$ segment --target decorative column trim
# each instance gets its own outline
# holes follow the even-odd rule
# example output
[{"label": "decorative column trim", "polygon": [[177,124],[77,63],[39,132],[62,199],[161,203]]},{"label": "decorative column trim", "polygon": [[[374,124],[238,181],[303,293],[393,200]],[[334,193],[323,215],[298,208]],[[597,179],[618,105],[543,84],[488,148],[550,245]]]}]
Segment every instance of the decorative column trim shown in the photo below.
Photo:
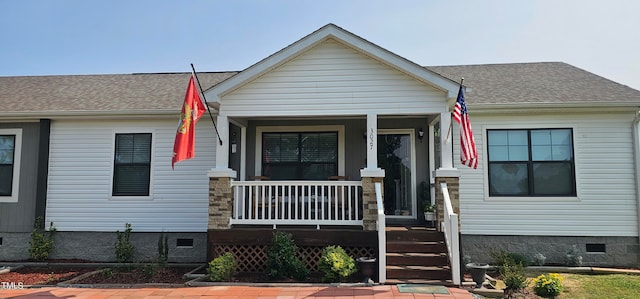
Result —
[{"label": "decorative column trim", "polygon": [[225,177],[230,178],[235,178],[237,174],[235,170],[229,169],[221,169],[213,168],[207,172],[208,177],[211,178],[221,178]]},{"label": "decorative column trim", "polygon": [[362,169],[360,170],[361,176],[362,178],[367,177],[377,178],[378,177],[385,177],[385,170],[378,168],[374,169]]},{"label": "decorative column trim", "polygon": [[448,169],[453,168],[453,141],[454,132],[453,128],[451,124],[452,119],[451,116],[451,112],[445,112],[440,114],[440,127],[441,135],[440,133],[441,159],[441,164],[442,168]]}]

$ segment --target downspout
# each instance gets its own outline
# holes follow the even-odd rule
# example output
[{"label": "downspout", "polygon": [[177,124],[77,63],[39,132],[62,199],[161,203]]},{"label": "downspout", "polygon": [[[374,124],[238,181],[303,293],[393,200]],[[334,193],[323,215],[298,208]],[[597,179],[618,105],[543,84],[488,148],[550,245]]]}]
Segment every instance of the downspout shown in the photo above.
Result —
[{"label": "downspout", "polygon": [[640,244],[640,134],[640,111],[636,111],[636,115],[632,123],[633,144],[634,148],[633,148],[635,167],[636,198],[637,204],[636,206],[637,214],[638,236],[638,240]]}]

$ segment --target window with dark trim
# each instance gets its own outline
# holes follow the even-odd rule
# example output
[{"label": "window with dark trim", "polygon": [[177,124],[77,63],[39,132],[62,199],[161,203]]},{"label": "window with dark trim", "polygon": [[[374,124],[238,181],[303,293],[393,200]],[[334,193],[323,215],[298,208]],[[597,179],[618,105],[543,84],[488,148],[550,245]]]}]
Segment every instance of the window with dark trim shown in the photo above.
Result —
[{"label": "window with dark trim", "polygon": [[487,130],[489,189],[489,196],[576,196],[575,179],[575,165],[573,151],[572,129],[498,129],[494,130]]},{"label": "window with dark trim", "polygon": [[152,135],[149,133],[128,133],[126,134],[116,134],[115,143],[114,173],[113,178],[113,188],[112,192],[113,196],[149,196],[151,156],[151,145]]},{"label": "window with dark trim", "polygon": [[16,135],[0,135],[0,196],[11,196],[12,194],[14,166],[15,149],[15,145]]},{"label": "window with dark trim", "polygon": [[338,132],[295,132],[271,133],[262,134],[262,175],[266,176],[273,180],[326,180],[330,176],[337,175],[338,161]]}]

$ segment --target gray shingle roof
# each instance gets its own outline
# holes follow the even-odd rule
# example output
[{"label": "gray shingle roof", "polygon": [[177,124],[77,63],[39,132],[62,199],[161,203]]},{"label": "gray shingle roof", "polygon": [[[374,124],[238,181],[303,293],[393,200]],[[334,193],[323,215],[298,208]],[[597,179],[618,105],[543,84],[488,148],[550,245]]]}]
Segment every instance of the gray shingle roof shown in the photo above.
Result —
[{"label": "gray shingle roof", "polygon": [[[161,73],[155,74],[82,75],[0,77],[0,116],[23,115],[30,112],[37,115],[112,113],[172,113],[180,109],[190,73]],[[434,66],[425,68],[458,82],[461,76],[465,78],[464,84],[469,88],[466,97],[470,105],[531,104],[566,104],[579,106],[618,105],[633,105],[640,106],[640,91],[628,87],[567,64],[558,62],[445,66]],[[197,73],[205,90],[236,74],[236,72]]]},{"label": "gray shingle roof", "polygon": [[[163,73],[159,74],[139,74],[35,76],[0,77],[0,113],[7,115],[13,113],[35,112],[39,114],[49,114],[77,112],[104,112],[125,113],[129,111],[143,112],[178,111],[182,104],[190,73]],[[237,72],[221,72],[219,73],[198,73],[198,77],[204,88],[212,86],[235,74]]]},{"label": "gray shingle roof", "polygon": [[525,63],[503,64],[444,66],[425,67],[450,79],[459,82],[461,77],[465,77],[464,84],[469,89],[465,96],[470,105],[479,104],[525,104],[568,104],[585,106],[599,104],[617,104],[640,105],[640,91],[631,88],[562,62],[542,62],[538,63]]}]

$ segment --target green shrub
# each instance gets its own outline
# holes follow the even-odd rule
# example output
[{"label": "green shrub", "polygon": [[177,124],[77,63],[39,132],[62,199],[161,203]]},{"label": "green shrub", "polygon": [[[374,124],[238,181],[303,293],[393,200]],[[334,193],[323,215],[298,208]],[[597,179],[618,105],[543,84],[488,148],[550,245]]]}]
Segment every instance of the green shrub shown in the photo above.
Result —
[{"label": "green shrub", "polygon": [[517,291],[525,288],[528,284],[524,268],[522,264],[518,264],[514,265],[506,265],[500,268],[500,273],[505,284],[506,290],[510,290]]},{"label": "green shrub", "polygon": [[47,260],[54,247],[54,234],[56,231],[55,227],[53,226],[53,222],[50,223],[50,228],[48,231],[44,229],[43,225],[43,221],[42,217],[37,217],[34,222],[34,228],[30,235],[31,236],[29,252],[30,256],[33,260],[40,261]]},{"label": "green shrub", "polygon": [[494,265],[501,267],[505,265],[516,265],[520,264],[524,267],[528,267],[531,263],[529,259],[525,256],[517,253],[513,253],[505,251],[501,249],[495,249],[490,252]]},{"label": "green shrub", "polygon": [[533,263],[538,266],[544,266],[546,259],[546,257],[541,253],[536,253],[533,258]]},{"label": "green shrub", "polygon": [[318,265],[319,269],[323,274],[323,282],[338,282],[342,281],[357,271],[356,265],[354,259],[345,252],[344,249],[339,246],[327,246],[323,251]]},{"label": "green shrub", "polygon": [[207,268],[207,272],[209,275],[210,280],[215,282],[222,281],[230,281],[232,277],[236,270],[237,264],[235,259],[232,253],[227,252],[221,256],[215,258],[209,263],[209,267]]},{"label": "green shrub", "polygon": [[152,264],[146,264],[140,266],[139,270],[138,270],[145,279],[151,279],[155,274],[158,270],[158,268]]},{"label": "green shrub", "polygon": [[548,273],[546,274],[542,274],[537,277],[533,280],[533,289],[535,294],[542,297],[549,298],[553,298],[560,294],[564,287],[562,281],[563,281],[563,277],[556,273]]},{"label": "green shrub", "polygon": [[133,261],[134,251],[134,247],[130,241],[131,230],[132,232],[131,224],[127,223],[125,225],[125,230],[122,234],[119,230],[116,232],[117,240],[115,244],[115,252],[116,260],[120,263],[125,263]]},{"label": "green shrub", "polygon": [[168,238],[163,232],[159,237],[157,246],[158,248],[158,254],[157,263],[158,263],[160,267],[165,267],[168,261]]},{"label": "green shrub", "polygon": [[565,261],[566,265],[574,267],[580,267],[582,264],[582,259],[583,259],[576,245],[573,245],[566,254],[565,257]]},{"label": "green shrub", "polygon": [[276,232],[273,234],[272,245],[268,247],[266,251],[268,276],[274,279],[285,278],[292,278],[298,280],[303,280],[307,278],[309,274],[309,272],[302,260],[297,257],[297,247],[294,242],[291,234],[280,232]]}]

